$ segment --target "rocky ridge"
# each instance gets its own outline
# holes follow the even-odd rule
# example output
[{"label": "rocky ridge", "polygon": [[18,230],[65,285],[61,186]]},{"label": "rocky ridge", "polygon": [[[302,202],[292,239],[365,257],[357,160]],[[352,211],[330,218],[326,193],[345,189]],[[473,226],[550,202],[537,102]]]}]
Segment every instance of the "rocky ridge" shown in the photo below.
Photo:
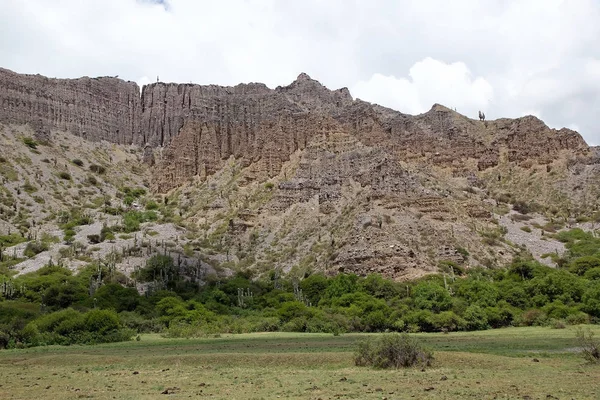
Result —
[{"label": "rocky ridge", "polygon": [[194,175],[204,177],[217,171],[230,156],[243,159],[246,165],[253,165],[259,179],[275,176],[291,154],[306,147],[308,142],[319,135],[342,132],[355,136],[364,144],[388,149],[393,156],[403,160],[419,160],[436,165],[449,166],[457,173],[467,173],[473,169],[482,170],[498,165],[502,157],[511,162],[528,162],[551,163],[563,150],[578,155],[588,155],[589,148],[579,134],[566,128],[557,131],[549,128],[540,120],[532,116],[483,122],[469,119],[441,105],[434,105],[429,112],[416,116],[407,115],[352,98],[347,88],[331,91],[305,74],[301,74],[292,84],[274,89],[255,83],[226,87],[207,85],[154,83],[146,86],[140,91],[136,84],[115,78],[50,79],[37,75],[20,75],[5,69],[0,69],[0,121],[32,125],[40,133],[53,129],[65,131],[90,140],[98,140],[163,149],[156,159],[155,190],[162,191],[173,189]]}]

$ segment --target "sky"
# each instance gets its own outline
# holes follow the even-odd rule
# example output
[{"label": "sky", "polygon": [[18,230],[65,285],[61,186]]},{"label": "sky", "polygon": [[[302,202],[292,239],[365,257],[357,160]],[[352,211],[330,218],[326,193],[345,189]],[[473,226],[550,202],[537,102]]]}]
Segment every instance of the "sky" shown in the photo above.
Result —
[{"label": "sky", "polygon": [[440,103],[472,118],[481,110],[491,119],[535,115],[554,128],[566,127],[579,131],[590,145],[600,144],[600,0],[420,0],[220,0],[0,0],[0,66],[22,73],[37,73],[51,77],[114,76],[144,84],[156,81],[228,85],[244,82],[263,82],[272,88],[290,83],[303,71],[333,90],[347,86],[354,97],[413,114],[425,112],[435,103]]}]

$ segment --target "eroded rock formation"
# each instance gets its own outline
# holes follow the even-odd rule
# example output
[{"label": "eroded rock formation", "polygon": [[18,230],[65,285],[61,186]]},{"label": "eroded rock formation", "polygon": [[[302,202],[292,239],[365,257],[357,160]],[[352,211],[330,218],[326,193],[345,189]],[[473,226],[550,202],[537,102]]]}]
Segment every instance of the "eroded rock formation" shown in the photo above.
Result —
[{"label": "eroded rock formation", "polygon": [[137,84],[112,77],[68,79],[53,79],[38,75],[24,75],[0,68],[0,122],[5,123],[30,124],[37,132],[44,133],[51,129],[63,130],[92,141],[104,140],[121,144],[138,143],[140,115],[140,98]]},{"label": "eroded rock formation", "polygon": [[[418,160],[434,165],[450,167],[458,174],[468,174],[494,166],[503,160],[520,163],[533,160],[540,163],[549,163],[564,149],[576,155],[587,154],[588,147],[579,134],[568,129],[552,130],[536,117],[482,121],[470,119],[438,104],[422,115],[412,116],[352,98],[348,89],[330,90],[303,73],[290,85],[273,89],[257,83],[243,84],[232,87],[155,83],[144,87],[140,98],[138,85],[115,78],[50,79],[39,75],[22,75],[0,68],[0,122],[29,123],[42,135],[50,129],[64,130],[91,140],[105,140],[122,144],[135,144],[145,148],[145,159],[155,164],[154,186],[157,191],[168,191],[194,176],[205,177],[217,171],[229,157],[233,156],[254,170],[256,179],[264,179],[278,174],[282,165],[295,151],[305,149],[310,141],[335,133],[351,135],[364,145],[384,149],[390,156],[399,160]],[[150,153],[151,148],[163,148],[156,160]]]}]

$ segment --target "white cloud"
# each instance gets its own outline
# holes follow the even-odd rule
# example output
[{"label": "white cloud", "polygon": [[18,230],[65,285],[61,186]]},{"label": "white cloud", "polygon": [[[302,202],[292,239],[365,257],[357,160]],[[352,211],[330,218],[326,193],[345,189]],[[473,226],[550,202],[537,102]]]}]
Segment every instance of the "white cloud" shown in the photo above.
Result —
[{"label": "white cloud", "polygon": [[471,72],[463,62],[448,64],[431,58],[427,58],[414,64],[410,69],[408,78],[397,78],[393,76],[384,76],[380,74],[374,74],[368,81],[360,81],[350,90],[354,95],[364,100],[381,103],[380,104],[406,113],[415,114],[426,112],[435,103],[440,103],[472,117],[476,115],[478,110],[486,111],[488,105],[493,96],[493,87],[482,77],[473,78]]},{"label": "white cloud", "polygon": [[437,101],[471,116],[479,108],[485,109],[489,118],[521,116],[524,110],[536,110],[553,127],[578,125],[588,142],[600,144],[600,123],[595,116],[600,104],[600,3],[596,0],[490,0],[485,2],[433,0],[414,1],[380,0],[306,0],[302,1],[248,0],[213,1],[209,0],[1,0],[0,5],[0,66],[20,72],[62,77],[115,75],[138,82],[171,81],[229,85],[248,81],[263,82],[271,87],[287,84],[303,71],[332,88],[349,86],[356,96],[411,112],[421,112]]}]

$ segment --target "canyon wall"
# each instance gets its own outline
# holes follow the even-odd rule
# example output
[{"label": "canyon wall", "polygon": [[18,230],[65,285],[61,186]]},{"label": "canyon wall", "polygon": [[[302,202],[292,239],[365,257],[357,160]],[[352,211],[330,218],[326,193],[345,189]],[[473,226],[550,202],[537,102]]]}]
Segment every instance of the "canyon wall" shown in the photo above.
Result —
[{"label": "canyon wall", "polygon": [[37,132],[53,129],[66,131],[93,141],[104,140],[121,144],[138,143],[140,115],[140,96],[137,84],[112,77],[67,79],[53,79],[38,75],[24,75],[0,68],[0,123],[31,124]]},{"label": "canyon wall", "polygon": [[347,88],[331,91],[305,74],[301,74],[292,84],[274,89],[255,83],[226,87],[207,85],[153,83],[144,87],[141,94],[137,84],[110,77],[69,79],[52,79],[37,75],[22,75],[0,68],[0,123],[32,124],[38,132],[53,129],[67,131],[90,140],[100,140],[162,149],[156,160],[154,179],[155,190],[165,191],[177,186],[194,176],[204,177],[216,172],[231,155],[240,160],[254,172],[257,180],[278,174],[282,165],[295,151],[305,149],[310,141],[338,133],[351,135],[365,145],[383,149],[392,157],[402,160],[418,160],[422,162],[452,168],[455,174],[465,174],[495,166],[501,161],[549,163],[565,150],[575,155],[587,154],[589,148],[579,134],[568,129],[552,130],[536,117],[487,121],[473,120],[440,105],[435,105],[427,113],[413,116],[358,100],[353,100]]}]

